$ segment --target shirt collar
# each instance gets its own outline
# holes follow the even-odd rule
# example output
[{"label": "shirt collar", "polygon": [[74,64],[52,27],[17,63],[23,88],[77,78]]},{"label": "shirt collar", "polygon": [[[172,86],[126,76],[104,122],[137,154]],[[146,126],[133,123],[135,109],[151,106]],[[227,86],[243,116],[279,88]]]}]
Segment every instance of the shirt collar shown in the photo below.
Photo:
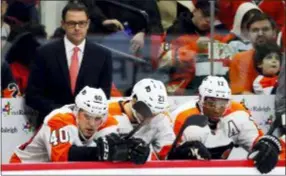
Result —
[{"label": "shirt collar", "polygon": [[67,50],[68,51],[73,51],[74,48],[77,47],[79,48],[81,52],[84,52],[85,42],[86,44],[86,39],[83,40],[80,45],[77,46],[72,43],[68,40],[66,36],[64,38],[64,43]]}]

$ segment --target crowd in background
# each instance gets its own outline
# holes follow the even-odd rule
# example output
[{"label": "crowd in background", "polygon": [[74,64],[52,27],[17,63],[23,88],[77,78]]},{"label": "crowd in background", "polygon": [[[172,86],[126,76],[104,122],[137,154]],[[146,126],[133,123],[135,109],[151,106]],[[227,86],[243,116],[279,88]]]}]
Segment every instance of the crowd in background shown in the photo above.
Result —
[{"label": "crowd in background", "polygon": [[[96,122],[99,116],[107,118],[107,113],[112,112],[107,108],[106,101],[112,97],[120,97],[129,96],[131,100],[116,102],[116,113],[124,111],[128,120],[141,122],[139,110],[146,114],[141,104],[152,107],[150,113],[141,117],[156,117],[161,113],[166,116],[168,96],[193,95],[199,95],[199,102],[186,112],[208,115],[208,126],[217,130],[218,118],[214,123],[213,119],[228,115],[243,108],[244,116],[239,115],[240,128],[250,125],[255,134],[251,136],[247,130],[239,130],[234,124],[237,133],[231,129],[228,122],[229,131],[228,138],[236,135],[242,131],[245,137],[252,137],[248,142],[250,149],[258,133],[262,136],[253,121],[249,122],[250,111],[240,104],[229,103],[231,95],[276,95],[275,105],[277,117],[285,116],[285,4],[285,0],[190,0],[186,1],[142,0],[70,0],[62,11],[61,24],[50,37],[47,33],[46,28],[40,21],[41,1],[35,0],[1,0],[1,97],[6,98],[24,97],[26,105],[40,112],[35,127],[39,127],[52,117],[48,124],[52,129],[56,126],[52,122],[65,124],[69,119],[72,125],[81,127],[81,123],[77,123],[72,116],[63,116],[51,113],[63,107],[64,113],[71,115],[71,109],[80,115],[86,107],[88,113],[78,117],[87,120],[93,119],[89,113],[95,113],[94,108],[102,114],[94,114]],[[166,135],[170,145],[174,140],[174,135],[168,120],[165,125],[159,122],[154,126],[159,130],[168,126],[171,136],[161,130],[159,137]],[[255,143],[254,151],[266,142],[279,143],[279,140],[267,134],[263,141]],[[181,121],[186,120],[187,116],[184,112],[174,121],[175,125],[182,125]],[[86,132],[91,140],[96,130],[87,128]],[[118,121],[102,121],[100,125],[114,125]],[[72,154],[68,161],[79,161],[79,155]],[[154,141],[150,137],[154,137],[153,132],[148,135],[142,133],[143,138],[148,137],[148,141]],[[138,157],[134,154],[131,158],[136,163],[144,163],[146,158],[142,161],[137,161]],[[165,157],[167,150],[163,148],[158,153]],[[105,105],[99,108],[92,104],[99,102]],[[273,152],[265,152],[262,146],[261,155],[266,153],[270,156]],[[85,140],[85,134],[81,134],[75,136]],[[274,158],[278,159],[280,145],[278,145],[277,154]],[[216,90],[216,86],[225,88],[228,90]],[[75,108],[65,106],[75,102]],[[210,109],[218,109],[222,112],[214,111],[212,115]],[[26,148],[28,144],[20,147],[21,151]],[[149,148],[145,146],[148,151],[144,153],[144,158],[149,152]],[[263,158],[264,162],[268,166],[268,159]],[[13,160],[18,161],[19,158],[13,155]],[[56,153],[52,156],[59,157],[63,156]],[[56,146],[58,141],[54,141],[52,145]],[[214,99],[219,102],[214,106]],[[75,151],[83,151],[75,147]],[[157,93],[165,92],[163,96]],[[158,101],[158,105],[151,104]],[[208,77],[213,75],[221,77]],[[55,158],[60,160],[68,158]],[[136,111],[136,103],[139,107]],[[150,86],[154,92],[153,96]],[[158,124],[164,126],[159,128]]]},{"label": "crowd in background", "polygon": [[[146,1],[124,0],[70,0],[70,2],[83,3],[88,9],[90,21],[87,38],[108,48],[112,51],[113,69],[113,80],[111,90],[111,96],[129,96],[131,89],[135,82],[145,77],[149,77],[159,79],[165,83],[169,95],[197,95],[198,86],[205,77],[210,74],[223,76],[229,81],[233,94],[275,94],[279,82],[278,77],[284,59],[285,43],[285,0],[220,0],[214,1],[214,21],[211,21],[211,1],[198,0],[180,1],[173,1],[151,0]],[[40,0],[1,0],[1,51],[2,81],[1,85],[3,97],[25,96],[31,68],[35,59],[37,48],[52,40],[65,37],[65,30],[60,26],[55,30],[53,36],[48,36],[44,26],[40,20]],[[213,41],[213,54],[211,59],[209,42]],[[214,36],[210,32],[212,24],[214,28]]]}]

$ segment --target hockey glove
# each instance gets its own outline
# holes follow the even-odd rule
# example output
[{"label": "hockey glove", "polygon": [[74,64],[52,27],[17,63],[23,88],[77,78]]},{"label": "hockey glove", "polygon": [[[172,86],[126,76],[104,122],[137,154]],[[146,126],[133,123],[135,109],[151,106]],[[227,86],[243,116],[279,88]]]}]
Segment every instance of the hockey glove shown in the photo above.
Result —
[{"label": "hockey glove", "polygon": [[276,165],[278,161],[279,157],[279,154],[281,150],[281,145],[279,141],[279,139],[274,136],[268,135],[261,137],[253,147],[252,151],[249,153],[248,158],[254,160],[254,164],[257,169],[262,173],[267,173],[271,171]]},{"label": "hockey glove", "polygon": [[136,164],[144,164],[147,160],[150,152],[150,148],[142,139],[138,138],[131,138],[127,139],[127,140],[129,151],[129,157],[130,161],[131,161]]},{"label": "hockey glove", "polygon": [[127,161],[128,159],[129,154],[128,147],[126,143],[118,134],[112,133],[112,134],[102,137],[99,138],[96,142],[98,146],[98,152],[99,160],[102,161]]},{"label": "hockey glove", "polygon": [[168,158],[170,160],[177,160],[175,159],[182,160],[209,160],[211,159],[211,155],[207,148],[201,142],[197,141],[189,141],[187,142],[186,142],[182,145],[176,148],[172,151],[169,153]]}]

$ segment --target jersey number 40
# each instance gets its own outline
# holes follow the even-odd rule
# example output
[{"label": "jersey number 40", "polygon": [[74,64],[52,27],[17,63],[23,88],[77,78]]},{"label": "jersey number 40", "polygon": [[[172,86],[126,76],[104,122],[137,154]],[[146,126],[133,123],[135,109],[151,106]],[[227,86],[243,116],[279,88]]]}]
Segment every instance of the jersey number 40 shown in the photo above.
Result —
[{"label": "jersey number 40", "polygon": [[69,141],[70,137],[68,131],[62,128],[61,128],[57,130],[53,130],[50,137],[50,143],[55,146],[56,145],[60,144],[61,143],[65,143]]}]

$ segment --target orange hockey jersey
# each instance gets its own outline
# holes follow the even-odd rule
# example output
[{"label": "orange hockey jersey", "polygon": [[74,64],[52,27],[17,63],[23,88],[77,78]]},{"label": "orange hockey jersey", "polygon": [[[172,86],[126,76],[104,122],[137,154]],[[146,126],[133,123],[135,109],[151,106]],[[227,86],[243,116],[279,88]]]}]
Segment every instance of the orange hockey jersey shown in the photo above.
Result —
[{"label": "orange hockey jersey", "polygon": [[47,162],[59,162],[68,161],[68,155],[69,149],[72,145],[83,146],[96,146],[94,140],[100,137],[108,134],[117,132],[117,121],[110,115],[107,120],[98,130],[91,138],[86,141],[82,141],[79,136],[79,133],[77,125],[77,120],[72,110],[72,105],[68,105],[58,109],[52,111],[45,119],[43,124],[30,140],[26,143],[18,147],[10,159],[10,163],[24,163]]}]

